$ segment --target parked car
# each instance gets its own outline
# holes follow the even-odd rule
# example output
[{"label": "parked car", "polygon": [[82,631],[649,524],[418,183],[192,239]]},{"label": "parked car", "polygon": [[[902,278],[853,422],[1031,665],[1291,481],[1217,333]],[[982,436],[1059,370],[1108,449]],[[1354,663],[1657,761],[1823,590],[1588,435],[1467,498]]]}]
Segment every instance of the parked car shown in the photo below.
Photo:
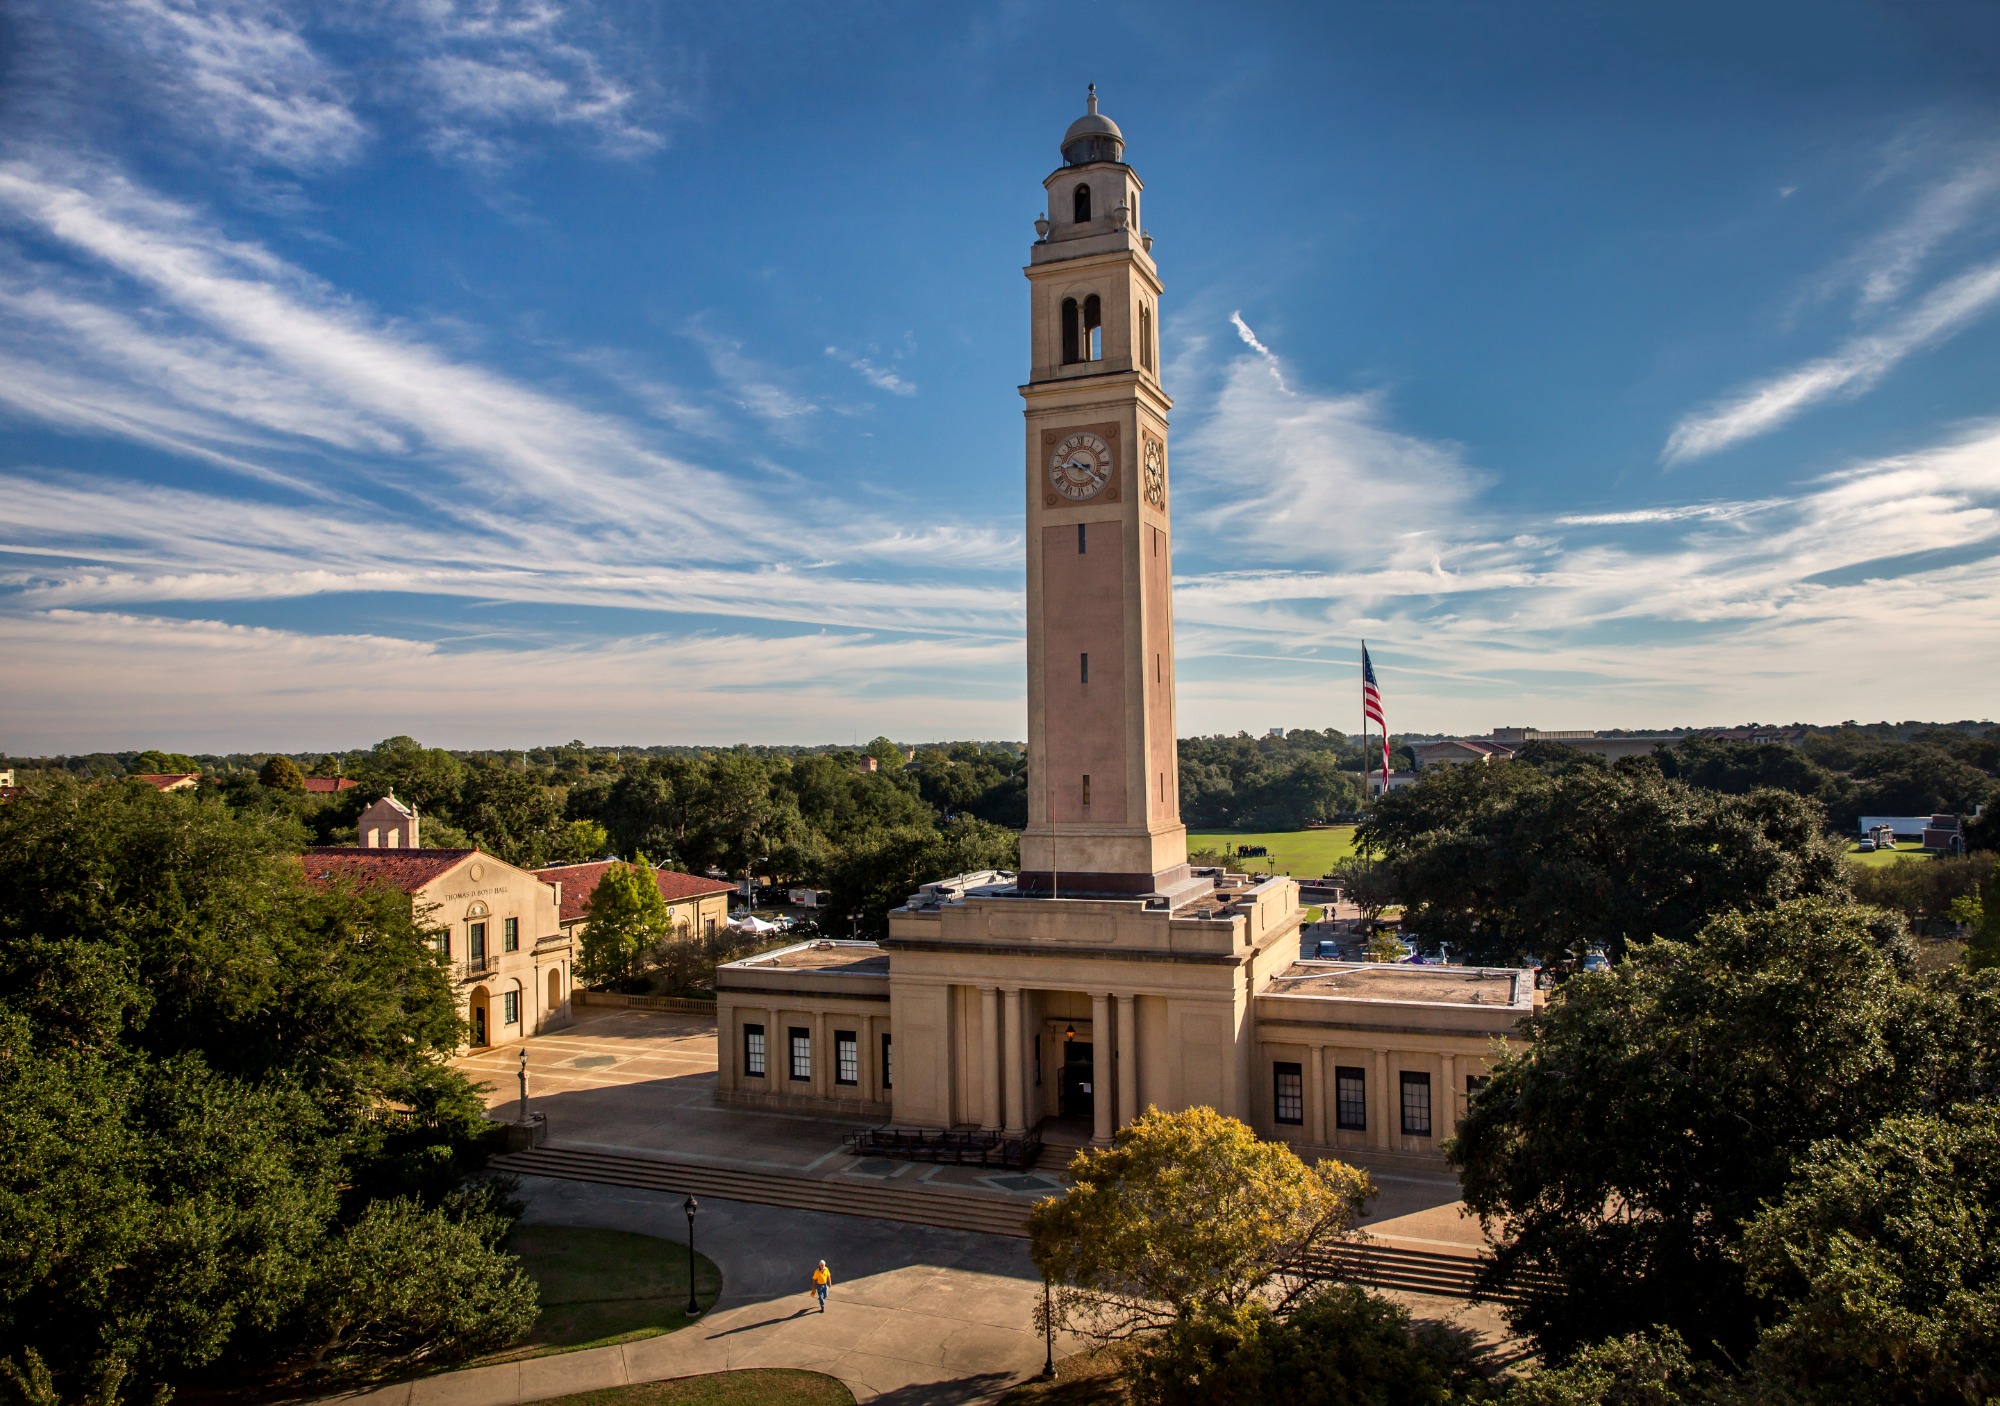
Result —
[{"label": "parked car", "polygon": [[1326,960],[1337,960],[1340,955],[1340,945],[1337,941],[1324,939],[1317,942],[1315,948],[1315,958]]},{"label": "parked car", "polygon": [[1856,848],[1857,852],[1873,852],[1878,848],[1877,843],[1873,838],[1865,837],[1857,842]]}]

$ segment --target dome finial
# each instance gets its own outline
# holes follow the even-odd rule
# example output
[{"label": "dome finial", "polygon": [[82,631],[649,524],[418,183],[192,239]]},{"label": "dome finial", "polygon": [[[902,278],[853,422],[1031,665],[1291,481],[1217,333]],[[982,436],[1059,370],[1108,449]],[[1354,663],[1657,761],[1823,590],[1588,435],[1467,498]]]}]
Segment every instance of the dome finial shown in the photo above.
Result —
[{"label": "dome finial", "polygon": [[1094,82],[1088,85],[1087,108],[1088,114],[1095,115],[1098,111],[1098,101]]}]

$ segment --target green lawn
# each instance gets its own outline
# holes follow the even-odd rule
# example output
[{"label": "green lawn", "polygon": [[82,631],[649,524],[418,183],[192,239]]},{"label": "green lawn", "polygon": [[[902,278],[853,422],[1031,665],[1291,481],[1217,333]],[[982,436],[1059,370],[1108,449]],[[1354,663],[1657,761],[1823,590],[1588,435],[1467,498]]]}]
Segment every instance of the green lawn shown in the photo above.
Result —
[{"label": "green lawn", "polygon": [[545,1400],[533,1406],[854,1406],[855,1396],[836,1378],[813,1372],[788,1369],[746,1369],[589,1391]]},{"label": "green lawn", "polygon": [[1908,860],[1927,858],[1927,852],[1917,845],[1904,845],[1892,850],[1876,850],[1872,852],[1862,852],[1850,844],[1847,855],[1852,862],[1866,866],[1882,866]]},{"label": "green lawn", "polygon": [[1233,867],[1270,872],[1287,872],[1296,877],[1321,877],[1353,852],[1353,825],[1301,831],[1256,833],[1219,831],[1190,832],[1188,842],[1190,850],[1213,850],[1219,853],[1243,844],[1268,846],[1270,856],[1230,863]]},{"label": "green lawn", "polygon": [[[626,1342],[674,1331],[690,1321],[684,1312],[688,1296],[686,1245],[631,1232],[604,1229],[523,1224],[516,1227],[507,1245],[537,1282],[543,1310],[527,1339],[486,1361],[504,1361]],[[704,1256],[696,1255],[696,1297],[704,1311],[715,1303],[721,1284],[720,1270]]]}]

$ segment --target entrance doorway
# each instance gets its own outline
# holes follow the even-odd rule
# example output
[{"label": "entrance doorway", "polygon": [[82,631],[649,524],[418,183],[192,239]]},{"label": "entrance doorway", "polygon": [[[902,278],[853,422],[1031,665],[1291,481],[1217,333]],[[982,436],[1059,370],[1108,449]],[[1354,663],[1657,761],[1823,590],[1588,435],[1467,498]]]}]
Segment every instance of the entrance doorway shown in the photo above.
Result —
[{"label": "entrance doorway", "polygon": [[1059,1110],[1062,1117],[1091,1117],[1094,1112],[1094,1048],[1091,1042],[1070,1040],[1063,1045],[1064,1055],[1059,1084]]}]

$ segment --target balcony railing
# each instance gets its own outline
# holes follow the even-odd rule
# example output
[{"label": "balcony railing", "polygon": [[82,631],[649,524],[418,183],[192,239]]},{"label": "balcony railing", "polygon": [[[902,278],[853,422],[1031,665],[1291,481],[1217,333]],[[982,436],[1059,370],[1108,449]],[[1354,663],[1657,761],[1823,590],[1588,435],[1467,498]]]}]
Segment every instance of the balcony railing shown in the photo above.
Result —
[{"label": "balcony railing", "polygon": [[467,959],[459,964],[458,973],[460,981],[478,980],[496,974],[500,965],[497,955],[489,954],[483,957]]}]

